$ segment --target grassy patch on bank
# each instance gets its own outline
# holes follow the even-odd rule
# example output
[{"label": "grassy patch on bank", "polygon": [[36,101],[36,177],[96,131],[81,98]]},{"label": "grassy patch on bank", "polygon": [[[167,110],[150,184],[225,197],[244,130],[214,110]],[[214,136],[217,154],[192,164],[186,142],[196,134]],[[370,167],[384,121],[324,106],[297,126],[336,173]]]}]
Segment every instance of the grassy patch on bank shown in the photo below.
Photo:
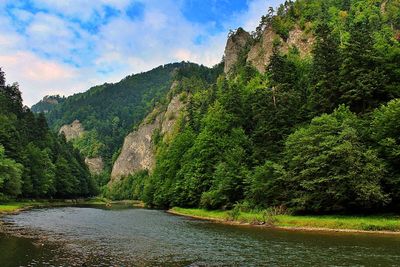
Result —
[{"label": "grassy patch on bank", "polygon": [[97,198],[83,199],[78,199],[56,200],[48,200],[44,199],[34,200],[36,199],[30,200],[25,200],[27,199],[10,201],[0,202],[0,213],[11,213],[16,212],[22,209],[26,209],[38,207],[42,207],[63,206],[73,204],[96,205],[103,205],[108,202],[104,198]]},{"label": "grassy patch on bank", "polygon": [[11,213],[17,212],[21,210],[26,209],[44,207],[54,207],[75,205],[94,206],[104,206],[111,207],[115,205],[124,205],[134,207],[144,207],[143,202],[139,201],[131,200],[115,201],[111,201],[105,198],[99,197],[95,197],[87,199],[64,199],[56,200],[52,199],[50,200],[42,199],[38,199],[28,200],[24,199],[11,201],[6,201],[0,202],[0,214]]},{"label": "grassy patch on bank", "polygon": [[210,211],[202,209],[188,209],[175,207],[171,209],[171,211],[182,215],[198,217],[206,219],[225,221],[232,221],[232,215],[236,218],[233,221],[242,223],[257,224],[265,224],[273,226],[282,227],[315,228],[352,230],[373,231],[387,231],[400,232],[400,216],[353,216],[335,215],[307,216],[285,215],[270,215],[264,211],[256,212],[243,212],[241,211],[236,214],[232,214],[233,211]]}]

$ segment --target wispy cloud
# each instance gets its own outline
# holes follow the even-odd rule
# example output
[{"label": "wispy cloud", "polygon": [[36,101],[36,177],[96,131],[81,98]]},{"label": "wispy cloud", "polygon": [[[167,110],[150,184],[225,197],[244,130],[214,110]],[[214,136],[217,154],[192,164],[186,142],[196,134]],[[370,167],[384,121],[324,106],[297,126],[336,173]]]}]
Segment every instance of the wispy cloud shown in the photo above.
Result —
[{"label": "wispy cloud", "polygon": [[280,0],[235,0],[231,1],[223,0],[165,0],[161,1],[151,0],[100,0],[96,1],[78,0],[55,1],[51,0],[2,0],[0,6],[0,65],[6,73],[8,82],[19,81],[26,105],[32,105],[47,94],[62,94],[66,95],[86,90],[91,86],[105,82],[115,82],[130,74],[148,70],[159,65],[177,61],[187,60],[211,66],[219,62],[222,57],[228,30],[242,26],[252,31],[258,23],[261,15],[265,14],[268,6],[276,6]]}]

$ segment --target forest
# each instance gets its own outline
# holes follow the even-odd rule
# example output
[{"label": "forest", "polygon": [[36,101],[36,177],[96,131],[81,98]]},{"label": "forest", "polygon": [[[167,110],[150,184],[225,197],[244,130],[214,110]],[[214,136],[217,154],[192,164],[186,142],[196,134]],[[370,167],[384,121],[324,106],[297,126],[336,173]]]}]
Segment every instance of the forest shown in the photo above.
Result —
[{"label": "forest", "polygon": [[247,209],[263,209],[273,207],[281,207],[295,212],[318,213],[344,212],[349,213],[388,211],[400,211],[400,193],[400,3],[396,1],[357,0],[353,1],[344,0],[314,1],[286,1],[276,10],[270,8],[267,15],[263,17],[250,42],[257,42],[263,30],[270,27],[284,40],[291,29],[297,25],[306,31],[311,31],[316,38],[310,57],[301,57],[297,47],[291,47],[287,53],[281,52],[279,48],[282,44],[278,39],[274,41],[274,48],[266,73],[260,73],[246,61],[246,50],[242,53],[232,73],[220,75],[213,84],[206,86],[199,80],[182,79],[179,88],[188,98],[186,111],[179,124],[179,129],[172,140],[165,141],[161,138],[155,138],[157,160],[154,172],[139,172],[117,182],[105,192],[107,196],[117,199],[129,198],[142,200],[150,207],[170,208],[174,206],[213,209],[231,209],[238,206]]},{"label": "forest", "polygon": [[[6,85],[4,72],[0,76],[0,197],[55,197],[64,198],[96,195],[100,191],[106,197],[113,199],[130,199],[141,200],[149,207],[166,208],[175,207],[199,207],[209,209],[232,209],[238,207],[251,210],[277,207],[300,213],[346,213],[400,211],[400,2],[395,0],[299,0],[287,1],[275,10],[270,8],[254,32],[230,73],[223,73],[223,62],[211,68],[185,62],[163,65],[149,72],[130,76],[118,83],[96,86],[87,91],[62,100],[61,104],[52,107],[46,115],[33,113],[23,106],[18,84]],[[171,138],[162,139],[159,132],[153,133],[156,161],[154,171],[140,171],[108,186],[110,168],[119,152],[124,136],[135,128],[156,105],[166,105],[171,96],[181,94],[186,102],[186,110],[179,116],[177,129]],[[266,72],[262,74],[246,60],[251,46],[257,43],[266,29],[271,29],[280,37],[274,40],[273,49]],[[302,56],[296,46],[291,46],[286,53],[280,49],[295,26],[314,36],[315,40],[310,56]],[[82,121],[88,133],[86,139],[68,143],[54,132],[61,126],[76,119]],[[105,176],[98,181],[90,175],[82,157],[99,155],[106,159]],[[169,91],[174,80],[177,84],[173,91]]]},{"label": "forest", "polygon": [[0,69],[0,183],[0,200],[6,200],[10,198],[70,198],[94,196],[98,193],[98,187],[96,182],[90,174],[79,151],[66,141],[64,137],[52,132],[49,128],[43,114],[36,115],[28,108],[22,104],[21,92],[17,83],[10,85],[6,84],[5,73]]},{"label": "forest", "polygon": [[[70,123],[77,119],[83,123],[86,133],[83,137],[74,141],[75,145],[85,157],[96,157],[100,156],[104,159],[106,166],[106,173],[110,171],[113,162],[119,153],[124,137],[137,126],[150,111],[158,104],[166,100],[165,96],[168,92],[174,79],[178,79],[178,75],[185,75],[183,69],[202,69],[204,75],[202,79],[206,80],[211,78],[207,76],[213,75],[212,71],[206,67],[191,63],[182,62],[163,65],[146,72],[127,76],[118,83],[106,83],[102,85],[92,87],[87,91],[83,93],[79,93],[62,100],[60,104],[53,106],[46,115],[47,120],[50,126],[53,130],[58,131],[62,125]],[[33,107],[36,112],[40,112],[49,105],[39,103]]]}]

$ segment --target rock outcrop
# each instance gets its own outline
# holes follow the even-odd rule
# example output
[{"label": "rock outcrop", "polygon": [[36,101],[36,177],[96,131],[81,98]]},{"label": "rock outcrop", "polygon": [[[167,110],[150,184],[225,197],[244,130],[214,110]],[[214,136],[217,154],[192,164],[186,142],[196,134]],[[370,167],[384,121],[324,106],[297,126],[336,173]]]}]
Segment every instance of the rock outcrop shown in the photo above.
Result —
[{"label": "rock outcrop", "polygon": [[180,96],[173,97],[165,111],[163,111],[156,109],[146,117],[141,125],[139,125],[138,129],[131,133],[125,138],[124,143],[119,156],[115,162],[112,170],[110,183],[117,181],[122,177],[135,173],[142,170],[147,170],[152,171],[155,165],[155,154],[152,137],[155,131],[158,130],[165,137],[169,135],[173,130],[180,113],[184,107],[184,103],[180,100]]},{"label": "rock outcrop", "polygon": [[225,73],[230,73],[239,58],[240,53],[245,49],[248,42],[252,39],[250,34],[241,28],[240,27],[237,31],[231,34],[230,35],[227,41],[226,48],[225,46],[224,61],[225,61],[224,70]]},{"label": "rock outcrop", "polygon": [[85,132],[84,128],[80,122],[79,120],[74,120],[71,124],[65,125],[62,126],[59,131],[59,134],[64,134],[67,141],[73,140],[73,139],[81,137],[84,133]]},{"label": "rock outcrop", "polygon": [[90,172],[93,174],[99,174],[103,171],[104,167],[104,163],[101,157],[96,157],[94,158],[85,158],[85,162],[88,167]]},{"label": "rock outcrop", "polygon": [[[290,47],[294,46],[298,48],[301,56],[305,56],[310,54],[315,40],[311,33],[307,33],[296,26],[294,29],[289,32],[288,39],[285,41],[269,27],[265,28],[259,40],[253,43],[247,55],[247,62],[256,68],[259,72],[264,73],[270,61],[270,58],[273,52],[274,40],[280,40],[281,44],[280,48],[282,52],[288,52]],[[236,63],[240,53],[244,51],[245,45],[241,46],[246,38],[245,36],[251,36],[248,34],[240,33],[236,40],[236,34],[233,35],[228,39],[225,52],[225,66],[224,71],[228,74],[233,68]]]},{"label": "rock outcrop", "polygon": [[[83,136],[85,132],[85,130],[83,126],[80,122],[79,120],[75,120],[70,124],[64,125],[60,128],[59,133],[60,134],[64,134],[67,141],[70,141],[74,139],[79,138]],[[102,158],[101,157],[97,157],[91,158],[86,157],[85,160],[86,165],[88,166],[89,170],[92,174],[99,174],[103,171],[104,167],[104,163]]]}]

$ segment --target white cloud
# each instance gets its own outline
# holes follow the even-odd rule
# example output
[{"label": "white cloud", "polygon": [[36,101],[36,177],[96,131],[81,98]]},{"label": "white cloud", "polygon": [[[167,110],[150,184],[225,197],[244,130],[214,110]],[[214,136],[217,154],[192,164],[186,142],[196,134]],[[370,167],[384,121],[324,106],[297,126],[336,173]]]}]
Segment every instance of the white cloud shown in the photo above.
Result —
[{"label": "white cloud", "polygon": [[[33,0],[34,6],[40,8],[40,12],[29,12],[16,6],[12,9],[13,19],[5,11],[5,2],[14,2],[10,0],[2,0],[0,6],[0,65],[6,73],[8,82],[19,81],[25,103],[30,106],[47,94],[62,94],[66,95],[86,90],[91,86],[107,82],[115,82],[130,74],[144,71],[171,62],[186,60],[210,66],[220,62],[223,54],[228,29],[241,26],[248,30],[254,30],[269,5],[276,6],[279,1],[249,0],[249,7],[246,12],[232,16],[223,25],[226,30],[218,34],[210,34],[209,29],[212,25],[203,25],[189,22],[183,15],[181,11],[182,0],[177,1],[171,0],[139,0],[145,5],[144,14],[133,21],[125,15],[124,10],[133,2],[129,0],[100,0],[96,1],[78,0]],[[110,18],[102,24],[98,24],[94,32],[84,26],[97,20],[101,20],[106,16],[104,4],[120,11],[122,15]],[[205,36],[204,42],[197,44],[193,41],[199,36]]]}]

